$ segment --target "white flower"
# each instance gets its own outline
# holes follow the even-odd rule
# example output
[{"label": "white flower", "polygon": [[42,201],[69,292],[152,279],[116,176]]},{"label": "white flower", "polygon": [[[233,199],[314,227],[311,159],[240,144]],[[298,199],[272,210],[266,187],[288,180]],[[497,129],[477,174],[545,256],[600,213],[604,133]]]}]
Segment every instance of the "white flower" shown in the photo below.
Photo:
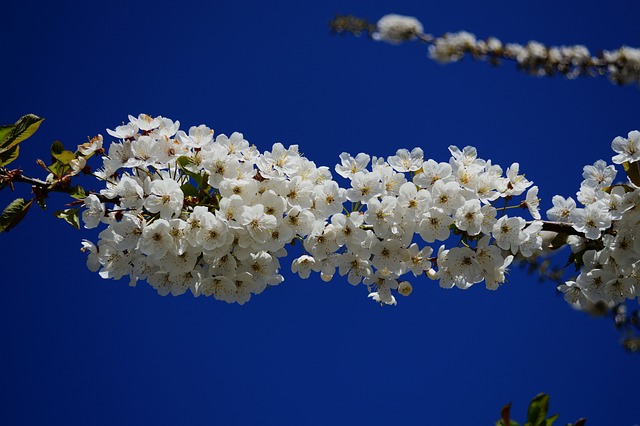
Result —
[{"label": "white flower", "polygon": [[472,173],[477,173],[484,169],[485,161],[478,158],[476,148],[469,146],[464,147],[462,151],[456,146],[452,145],[448,148],[452,156],[450,163],[453,168],[469,168]]},{"label": "white flower", "polygon": [[303,236],[303,237],[307,235],[311,232],[314,225],[315,219],[314,215],[308,210],[304,210],[297,207],[292,207],[286,214],[283,220],[286,225],[290,227],[296,235]]},{"label": "white flower", "polygon": [[314,192],[315,208],[326,217],[342,212],[343,204],[346,200],[346,190],[339,187],[335,181],[328,181],[315,187],[313,191]]},{"label": "white flower", "polygon": [[380,174],[383,187],[383,195],[398,195],[399,189],[407,180],[404,173],[398,173],[390,166],[385,162],[380,163],[382,164],[374,164],[373,171],[377,172]]},{"label": "white flower", "polygon": [[424,188],[429,189],[438,181],[441,180],[448,181],[452,174],[452,168],[450,164],[442,162],[438,163],[433,160],[429,159],[422,164],[422,171],[416,174],[413,179],[413,182],[417,185]]},{"label": "white flower", "polygon": [[159,213],[163,219],[168,219],[180,214],[183,204],[184,195],[178,183],[171,179],[167,178],[165,179],[158,179],[151,182],[148,196],[144,202],[144,206],[150,213]]},{"label": "white flower", "polygon": [[340,247],[336,241],[336,232],[328,228],[323,230],[319,233],[313,233],[304,240],[304,248],[317,260],[324,260],[331,254],[336,252]]},{"label": "white flower", "polygon": [[[103,137],[99,133],[99,135],[89,140],[89,141],[78,146],[78,151],[84,156],[89,156],[99,149],[102,149],[103,143]],[[137,128],[136,131],[137,133]]]},{"label": "white flower", "polygon": [[613,279],[605,283],[604,292],[612,302],[620,304],[627,299],[632,299],[635,295],[635,289],[634,285],[638,282],[635,278],[620,276]]},{"label": "white flower", "polygon": [[277,225],[277,221],[275,217],[264,212],[264,205],[260,204],[256,204],[258,205],[245,207],[240,217],[239,222],[247,229],[254,240],[259,243],[264,243],[270,238],[271,232]]},{"label": "white flower", "polygon": [[[200,222],[196,237],[197,246],[203,250],[213,250],[230,245],[234,238],[233,234],[229,232],[228,227],[225,222],[221,220],[213,214],[207,211],[199,214],[198,218]],[[191,229],[191,225],[186,228]]]},{"label": "white flower", "polygon": [[136,163],[132,161],[126,164],[130,167],[145,166],[154,164],[161,153],[159,144],[157,144],[157,140],[149,136],[140,136],[139,138],[131,142],[131,148]]},{"label": "white flower", "polygon": [[246,204],[253,204],[255,200],[255,197],[258,191],[258,185],[257,180],[253,179],[253,175],[249,176],[241,176],[240,171],[241,165],[238,170],[238,175],[236,179],[223,179],[220,184],[220,194],[225,198],[235,195],[241,196]]},{"label": "white flower", "polygon": [[142,208],[144,201],[143,199],[144,195],[144,191],[138,178],[125,175],[119,181],[114,189],[115,194],[120,198],[120,205],[124,208],[131,208],[135,210]]},{"label": "white flower", "polygon": [[209,179],[208,183],[214,187],[218,188],[223,179],[236,179],[238,175],[238,159],[229,155],[226,149],[222,146],[216,144],[209,147],[211,148],[203,152],[204,158],[202,162],[202,166],[209,174]]},{"label": "white flower", "polygon": [[604,160],[598,160],[592,165],[584,166],[583,171],[584,185],[595,188],[601,188],[608,187],[614,181],[617,172],[612,164],[608,166]]},{"label": "white flower", "polygon": [[290,207],[298,206],[302,209],[309,209],[312,205],[313,200],[312,195],[314,187],[313,183],[307,180],[305,180],[300,176],[294,176],[289,181],[285,181],[284,185],[284,189],[281,193],[286,199]]},{"label": "white flower", "polygon": [[506,281],[506,275],[507,269],[513,260],[514,256],[510,255],[505,257],[503,262],[501,266],[499,267],[485,272],[485,276],[486,288],[490,290],[496,290],[500,285]]},{"label": "white flower", "polygon": [[241,158],[241,153],[249,148],[249,142],[243,138],[243,133],[235,132],[229,138],[225,134],[221,134],[216,137],[215,141],[217,145],[224,147],[229,155],[234,156]]},{"label": "white flower", "polygon": [[113,137],[120,139],[133,139],[138,132],[139,129],[137,123],[132,122],[116,127],[115,131],[107,128],[107,133]]},{"label": "white flower", "polygon": [[516,254],[520,245],[525,241],[526,236],[522,230],[526,224],[526,221],[520,217],[512,217],[502,216],[494,225],[492,233],[496,240],[496,244],[501,248],[505,250],[511,250],[512,254]]},{"label": "white flower", "polygon": [[311,272],[314,268],[316,264],[316,260],[311,256],[303,255],[293,261],[291,267],[291,272],[298,274],[301,278],[305,279],[309,278]]},{"label": "white flower", "polygon": [[479,200],[483,203],[487,204],[495,200],[500,197],[500,193],[498,189],[501,185],[502,179],[500,178],[501,172],[497,175],[491,172],[484,172],[477,176],[475,187],[475,191]]},{"label": "white flower", "polygon": [[176,134],[176,139],[184,146],[188,148],[199,150],[211,143],[213,139],[214,131],[205,125],[204,124],[190,127],[188,136],[184,131],[178,131]]},{"label": "white flower", "polygon": [[542,218],[539,212],[539,206],[540,200],[537,196],[538,192],[538,186],[533,186],[527,191],[525,203],[528,210],[533,218],[538,220]]},{"label": "white flower", "polygon": [[423,215],[418,227],[418,232],[424,241],[430,243],[437,240],[444,241],[450,236],[450,231],[449,227],[454,221],[450,216],[444,213],[442,209],[433,207],[426,211]]},{"label": "white flower", "polygon": [[117,248],[120,250],[131,250],[136,249],[143,232],[144,225],[140,218],[130,213],[125,213],[120,221],[114,222],[111,226],[113,230],[119,237],[117,244]]},{"label": "white flower", "polygon": [[137,125],[138,128],[143,131],[147,131],[152,130],[160,126],[162,122],[160,117],[152,118],[151,116],[142,113],[136,118],[131,115],[128,116],[129,120],[130,120],[131,124]]},{"label": "white flower", "polygon": [[157,129],[157,135],[162,138],[170,138],[174,136],[178,130],[180,126],[180,122],[171,120],[171,119],[159,116],[160,124]]},{"label": "white flower", "polygon": [[423,32],[422,24],[415,18],[396,14],[389,14],[382,17],[377,24],[377,31],[372,35],[374,39],[388,42],[394,44],[398,44],[404,41],[412,39]]},{"label": "white flower", "polygon": [[635,130],[628,133],[628,138],[624,138],[619,136],[612,141],[611,149],[619,154],[612,157],[612,162],[616,164],[621,164],[625,162],[635,162],[640,160],[640,131]]},{"label": "white flower", "polygon": [[368,154],[360,153],[354,159],[349,153],[344,152],[340,154],[341,164],[335,166],[336,172],[342,177],[351,179],[356,173],[366,170],[366,168],[370,160],[370,156]]},{"label": "white flower", "polygon": [[485,205],[481,207],[481,212],[483,216],[483,220],[481,226],[481,232],[485,234],[489,234],[492,230],[494,225],[497,221],[496,216],[498,211],[493,206],[489,205]]},{"label": "white flower", "polygon": [[251,274],[247,272],[244,272],[237,275],[233,278],[233,282],[235,286],[235,289],[231,296],[230,295],[231,302],[235,302],[241,305],[245,303],[250,300],[252,292],[256,294],[262,291],[264,289],[261,286],[257,285],[254,279]]},{"label": "white flower", "polygon": [[101,241],[98,245],[98,260],[102,267],[99,273],[100,276],[105,279],[119,279],[131,272],[131,265],[130,261],[131,255],[125,252],[118,250],[112,243]]},{"label": "white flower", "polygon": [[213,295],[218,300],[223,300],[229,303],[233,303],[235,300],[234,294],[235,296],[236,287],[233,281],[229,277],[223,276],[217,276],[213,277],[209,277],[202,279],[198,287],[199,293],[208,297]]},{"label": "white flower", "polygon": [[416,171],[421,168],[423,161],[423,150],[420,148],[415,148],[410,152],[406,149],[401,149],[397,150],[396,155],[388,157],[387,161],[392,168],[398,172],[402,173]]},{"label": "white flower", "polygon": [[272,190],[268,190],[261,194],[260,202],[264,207],[264,211],[266,214],[274,216],[278,221],[281,220],[284,214],[287,207],[287,203],[286,199],[281,196],[277,194]]},{"label": "white flower", "polygon": [[139,245],[140,251],[146,255],[151,257],[154,259],[159,259],[172,249],[173,241],[170,233],[171,227],[168,221],[163,219],[157,219],[145,227],[142,233]]},{"label": "white flower", "polygon": [[297,145],[292,145],[287,149],[280,143],[275,143],[272,147],[272,152],[265,151],[256,162],[261,172],[264,176],[276,177],[281,176],[291,176],[296,172],[300,164],[300,157]]},{"label": "white flower", "polygon": [[542,239],[541,232],[543,223],[540,221],[534,221],[530,224],[524,229],[525,239],[519,246],[520,253],[525,257],[529,257],[533,255],[533,253],[542,249]]},{"label": "white flower", "polygon": [[462,31],[457,33],[447,33],[443,36],[436,39],[434,44],[429,47],[429,56],[435,60],[441,63],[455,62],[461,59],[467,51],[475,48],[477,42],[475,37],[473,34]]},{"label": "white flower", "polygon": [[591,204],[582,209],[574,209],[571,215],[571,219],[573,222],[573,228],[580,232],[584,233],[586,238],[593,240],[597,239],[601,236],[601,231],[606,230],[611,224],[611,220],[610,216],[602,211],[598,206]]},{"label": "white flower", "polygon": [[377,243],[373,246],[371,251],[373,256],[372,263],[373,266],[378,269],[378,273],[381,273],[395,277],[402,275],[406,270],[406,263],[409,259],[407,251],[403,249],[402,244],[399,240],[389,239]]},{"label": "white flower", "polygon": [[384,196],[381,201],[375,198],[369,200],[364,216],[366,223],[373,226],[374,232],[380,237],[386,237],[389,233],[391,229],[396,223],[394,214],[397,204],[397,198],[392,196]]},{"label": "white flower", "polygon": [[432,197],[431,201],[431,205],[439,208],[448,213],[453,212],[464,204],[465,200],[462,193],[459,183],[451,181],[446,183],[441,180],[437,180],[433,186],[431,193]]},{"label": "white flower", "polygon": [[569,222],[572,213],[576,207],[576,202],[570,197],[566,199],[559,195],[555,195],[552,199],[553,207],[546,212],[548,218],[555,221],[565,222]]},{"label": "white flower", "polygon": [[264,251],[261,251],[257,253],[251,253],[247,261],[242,263],[239,269],[249,272],[257,285],[257,287],[252,291],[257,294],[268,285],[277,285],[283,281],[283,277],[277,273],[280,265],[278,259],[274,256]]},{"label": "white flower", "polygon": [[416,277],[421,275],[427,271],[431,268],[431,264],[430,257],[433,251],[431,247],[427,246],[421,249],[415,242],[408,247],[407,252],[409,258],[406,262],[408,268]]},{"label": "white flower", "polygon": [[398,205],[402,210],[401,213],[404,219],[408,221],[413,221],[421,216],[427,206],[431,196],[427,190],[418,190],[415,184],[411,182],[407,182],[399,188]]},{"label": "white flower", "polygon": [[617,221],[623,218],[624,212],[634,205],[626,195],[624,187],[620,186],[614,186],[607,195],[604,195],[602,199],[598,200],[597,203],[602,203],[602,210],[607,210],[612,219]]},{"label": "white flower", "polygon": [[69,166],[70,166],[72,171],[71,175],[74,176],[78,174],[85,168],[86,164],[86,157],[82,156],[80,156],[75,158],[69,162]]},{"label": "white flower", "polygon": [[84,205],[86,208],[82,213],[82,218],[85,224],[84,227],[87,229],[96,228],[105,215],[105,207],[99,199],[96,194],[91,194],[85,198]]},{"label": "white flower", "polygon": [[506,195],[519,195],[523,193],[525,189],[532,185],[532,182],[528,181],[525,176],[519,174],[519,163],[514,163],[507,169],[506,173],[508,180],[507,186]]},{"label": "white flower", "polygon": [[87,256],[87,265],[88,269],[92,272],[96,272],[101,267],[99,260],[97,247],[91,242],[87,240],[82,240],[82,246],[81,251],[84,252],[89,251],[89,254]]},{"label": "white flower", "polygon": [[336,232],[336,242],[341,246],[346,244],[348,248],[356,248],[363,244],[366,238],[366,231],[360,228],[363,222],[363,215],[355,212],[347,216],[341,213],[331,216],[331,224],[326,227]]},{"label": "white flower", "polygon": [[198,295],[197,288],[197,283],[199,283],[201,279],[199,271],[198,271],[192,269],[184,271],[173,271],[169,273],[169,280],[171,284],[171,288],[170,291],[173,296],[177,296],[183,294],[190,289],[194,295]]},{"label": "white flower", "polygon": [[476,235],[480,233],[483,220],[483,215],[481,211],[480,201],[477,199],[470,199],[472,200],[467,200],[463,206],[456,210],[455,217],[455,223],[457,228],[468,233],[470,235]]},{"label": "white flower", "polygon": [[352,187],[346,191],[346,196],[349,201],[367,203],[371,198],[380,196],[384,190],[381,182],[379,173],[375,172],[365,173],[358,171],[352,177],[351,183]]},{"label": "white flower", "polygon": [[390,305],[397,305],[397,301],[393,295],[391,295],[389,291],[380,291],[374,292],[369,293],[368,297],[373,299],[374,301],[383,305],[385,304]]},{"label": "white flower", "polygon": [[443,261],[438,263],[439,266],[448,270],[448,273],[455,277],[455,282],[457,286],[464,289],[469,287],[473,284],[481,281],[483,277],[481,273],[482,269],[476,259],[474,251],[466,247],[455,247],[450,249]]},{"label": "white flower", "polygon": [[[339,257],[338,262],[339,274],[343,276],[348,274],[348,282],[352,285],[358,285],[364,279],[371,277],[373,273],[370,261],[362,258],[351,252],[343,254]],[[368,258],[371,255],[367,254]]]},{"label": "white flower", "polygon": [[586,304],[587,298],[584,293],[581,287],[574,281],[567,281],[566,283],[558,286],[558,290],[564,293],[564,297],[565,301],[571,304],[575,305],[580,307]]}]

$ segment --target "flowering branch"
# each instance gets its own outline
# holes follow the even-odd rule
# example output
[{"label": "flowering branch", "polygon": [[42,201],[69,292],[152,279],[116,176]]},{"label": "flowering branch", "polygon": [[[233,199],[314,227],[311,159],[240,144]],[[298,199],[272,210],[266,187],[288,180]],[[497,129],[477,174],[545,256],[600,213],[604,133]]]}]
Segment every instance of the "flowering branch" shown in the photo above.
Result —
[{"label": "flowering branch", "polygon": [[581,45],[567,46],[548,46],[532,40],[525,45],[514,43],[505,43],[494,37],[490,37],[485,40],[478,40],[475,35],[464,31],[436,36],[423,32],[422,24],[415,18],[391,14],[383,17],[375,25],[362,18],[339,15],[330,22],[331,29],[337,33],[350,33],[356,35],[366,34],[372,39],[397,44],[407,41],[414,41],[429,44],[429,57],[442,64],[459,61],[468,55],[474,59],[488,62],[493,65],[499,65],[501,59],[516,62],[518,69],[535,76],[550,76],[558,74],[571,80],[581,76],[591,77],[607,75],[614,84],[640,83],[640,49],[625,46],[611,51],[603,51],[593,56],[586,47]]}]

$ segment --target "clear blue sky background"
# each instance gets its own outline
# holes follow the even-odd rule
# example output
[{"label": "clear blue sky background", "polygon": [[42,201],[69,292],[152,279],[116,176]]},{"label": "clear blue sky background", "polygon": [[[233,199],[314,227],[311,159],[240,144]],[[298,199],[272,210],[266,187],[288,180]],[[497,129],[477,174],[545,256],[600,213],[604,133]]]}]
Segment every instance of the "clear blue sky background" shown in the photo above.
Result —
[{"label": "clear blue sky background", "polygon": [[[497,420],[501,406],[512,400],[515,419],[524,420],[527,402],[540,391],[551,394],[551,411],[561,413],[561,425],[585,415],[590,425],[630,426],[640,423],[638,388],[640,357],[623,352],[611,321],[590,318],[569,308],[550,283],[542,284],[515,269],[499,292],[490,292],[479,286],[467,291],[445,291],[429,280],[414,280],[414,293],[394,307],[382,308],[366,298],[365,287],[353,288],[344,281],[298,280],[285,270],[286,281],[242,306],[189,296],[160,298],[151,287],[103,280],[86,269],[79,240],[96,237],[97,231],[76,231],[50,215],[68,199],[54,196],[49,212],[33,209],[22,225],[1,237],[0,364],[0,424],[13,425],[354,425],[358,424],[487,425]],[[454,2],[396,1],[249,2],[201,2],[13,2],[3,7],[0,35],[2,90],[0,121],[10,124],[28,112],[47,118],[36,136],[28,141],[15,165],[40,176],[33,160],[48,157],[48,146],[57,138],[72,147],[140,112],[181,120],[184,129],[204,122],[220,133],[240,131],[263,151],[277,141],[298,145],[316,164],[333,166],[343,150],[387,157],[400,148],[422,147],[427,157],[446,162],[449,144],[476,146],[480,155],[506,167],[514,161],[539,186],[545,211],[553,194],[574,195],[579,185],[583,165],[611,157],[610,140],[640,126],[638,87],[616,87],[604,79],[570,81],[529,77],[516,71],[512,63],[496,69],[470,60],[442,67],[427,59],[424,45],[394,46],[330,34],[327,23],[338,12],[376,19],[389,12],[414,15],[434,34],[460,30],[520,43],[533,39],[549,44],[585,44],[593,51],[640,45],[637,2],[534,1],[516,2],[458,0]],[[0,204],[6,205],[14,194],[1,192]]]}]

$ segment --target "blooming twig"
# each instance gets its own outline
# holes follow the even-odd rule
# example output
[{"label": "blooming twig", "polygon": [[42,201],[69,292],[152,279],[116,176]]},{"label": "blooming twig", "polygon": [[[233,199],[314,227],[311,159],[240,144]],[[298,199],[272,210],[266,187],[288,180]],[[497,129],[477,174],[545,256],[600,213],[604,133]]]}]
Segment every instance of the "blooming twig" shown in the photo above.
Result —
[{"label": "blooming twig", "polygon": [[429,44],[429,57],[442,64],[459,61],[468,55],[477,60],[485,61],[497,66],[502,59],[516,62],[519,69],[532,75],[543,76],[562,75],[569,79],[574,79],[581,76],[593,77],[607,75],[614,84],[640,83],[640,49],[625,46],[611,51],[605,50],[594,56],[584,45],[562,46],[547,46],[536,41],[530,41],[525,45],[514,43],[504,43],[493,36],[481,41],[473,34],[463,31],[436,36],[423,32],[422,24],[415,18],[391,14],[384,16],[375,24],[369,23],[366,19],[340,15],[332,20],[330,26],[335,33],[350,33],[356,35],[367,34],[370,38],[395,44],[407,41],[415,41]]}]

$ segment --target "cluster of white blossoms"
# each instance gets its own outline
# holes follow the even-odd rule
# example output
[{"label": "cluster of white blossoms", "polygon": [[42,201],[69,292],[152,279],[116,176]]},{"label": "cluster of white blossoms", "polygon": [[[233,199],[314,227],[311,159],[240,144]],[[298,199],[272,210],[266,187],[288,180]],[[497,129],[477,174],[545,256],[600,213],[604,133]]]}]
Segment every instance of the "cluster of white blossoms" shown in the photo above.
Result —
[{"label": "cluster of white blossoms", "polygon": [[[492,205],[499,199],[521,195],[533,184],[520,174],[517,162],[508,168],[505,177],[500,167],[478,157],[475,148],[467,147],[461,150],[451,145],[449,162],[425,161],[421,148],[400,149],[386,160],[361,153],[354,157],[345,153],[341,154],[341,164],[336,166],[336,172],[351,182],[345,194],[352,205],[351,214],[334,214],[329,222],[305,239],[307,253],[294,261],[294,271],[305,277],[311,270],[320,272],[322,277],[328,280],[336,274],[345,275],[352,285],[363,283],[371,289],[370,298],[388,304],[396,304],[392,289],[407,296],[413,287],[401,277],[409,272],[416,276],[424,275],[438,280],[443,288],[467,288],[484,280],[488,289],[495,289],[505,281],[505,271],[518,251],[527,257],[540,248],[542,222],[527,222],[521,217],[509,217]],[[527,199],[524,203],[534,217],[539,218],[536,186],[527,191]],[[454,247],[448,249],[442,243],[436,253],[426,243],[453,241]]]},{"label": "cluster of white blossoms", "polygon": [[[109,226],[100,233],[97,246],[85,240],[84,249],[89,251],[89,268],[100,271],[101,277],[119,279],[128,274],[132,286],[139,280],[145,280],[161,294],[179,295],[189,290],[195,295],[213,296],[218,299],[242,304],[266,288],[282,282],[279,259],[287,254],[285,248],[294,238],[308,236],[317,222],[342,209],[338,188],[326,167],[319,167],[299,154],[296,145],[286,148],[276,143],[270,152],[260,153],[238,133],[214,136],[213,130],[204,125],[191,127],[188,134],[178,130],[179,124],[168,119],[141,114],[138,118],[130,116],[130,122],[107,132],[120,141],[110,145],[101,170],[94,174],[107,183],[106,188],[86,198],[83,218],[86,228],[96,227],[101,221]],[[337,197],[335,202],[327,201],[333,193]]]},{"label": "cluster of white blossoms", "polygon": [[[287,255],[286,246],[300,240],[304,253],[293,260],[290,269],[304,279],[316,271],[326,282],[338,274],[353,285],[364,284],[374,300],[384,304],[396,304],[393,292],[409,295],[413,286],[402,277],[407,273],[437,279],[444,288],[467,288],[484,280],[488,289],[495,289],[504,282],[506,269],[517,252],[527,257],[540,248],[542,222],[506,215],[506,202],[526,192],[526,199],[514,206],[528,209],[533,218],[539,220],[537,190],[520,172],[516,162],[504,172],[499,166],[478,158],[475,148],[450,147],[451,158],[447,163],[424,159],[422,149],[401,149],[387,159],[342,153],[335,172],[350,181],[350,188],[340,188],[327,167],[318,167],[300,154],[296,145],[286,148],[278,142],[268,151],[261,153],[238,133],[217,135],[205,125],[190,128],[188,134],[180,130],[178,121],[141,114],[138,118],[129,115],[130,122],[107,132],[116,139],[104,153],[101,135],[78,148],[83,156],[103,152],[103,167],[93,174],[106,183],[106,188],[85,198],[82,218],[87,229],[106,224],[96,244],[84,240],[89,268],[104,278],[118,279],[129,275],[131,286],[144,279],[162,295],[190,293],[242,304],[266,288],[283,282],[280,260]],[[424,243],[442,242],[438,250]],[[444,241],[452,241],[453,247],[445,248]]]},{"label": "cluster of white blossoms", "polygon": [[610,77],[614,81],[623,84],[640,82],[640,49],[626,46],[616,50],[603,52],[603,56],[604,60],[607,65]]},{"label": "cluster of white blossoms", "polygon": [[394,14],[389,14],[379,20],[376,27],[376,32],[371,35],[376,40],[385,41],[394,44],[398,44],[404,41],[411,40],[424,31],[421,23],[416,18]]},{"label": "cluster of white blossoms", "polygon": [[605,161],[599,160],[592,165],[584,167],[583,180],[576,199],[585,207],[579,209],[572,198],[566,199],[560,196],[553,197],[553,208],[546,213],[550,219],[571,224],[574,229],[582,234],[578,237],[574,236],[569,240],[577,263],[580,267],[580,272],[575,281],[569,281],[559,287],[568,302],[579,308],[588,309],[593,303],[603,302],[609,306],[621,303],[628,299],[634,299],[640,296],[640,194],[638,166],[640,159],[640,131],[631,131],[626,138],[617,136],[612,143],[612,148],[617,154],[611,159],[614,164],[623,164],[628,175],[628,181],[622,184],[613,184],[617,173],[614,165],[607,165]]},{"label": "cluster of white blossoms", "polygon": [[374,39],[396,44],[413,39],[418,39],[429,44],[429,56],[440,63],[448,63],[460,61],[466,54],[476,59],[497,63],[498,59],[514,60],[520,69],[537,76],[560,74],[571,79],[583,76],[607,75],[614,82],[618,84],[640,83],[640,49],[625,46],[616,50],[603,52],[599,56],[592,55],[584,45],[564,46],[548,46],[532,40],[525,45],[514,43],[505,43],[494,37],[479,41],[475,35],[464,31],[448,33],[438,37],[422,33],[422,25],[416,18],[391,14],[381,18],[376,25],[377,30],[373,35]]}]

